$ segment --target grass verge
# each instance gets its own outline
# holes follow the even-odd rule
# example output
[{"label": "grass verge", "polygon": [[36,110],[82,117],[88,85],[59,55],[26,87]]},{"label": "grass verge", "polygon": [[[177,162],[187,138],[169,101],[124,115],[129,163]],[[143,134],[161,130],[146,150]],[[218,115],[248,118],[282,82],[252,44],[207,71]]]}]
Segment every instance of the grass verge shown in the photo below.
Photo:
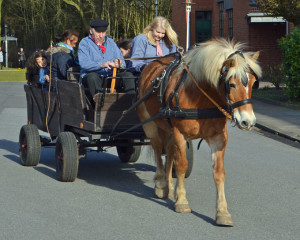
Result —
[{"label": "grass verge", "polygon": [[300,110],[300,101],[293,100],[289,99],[287,95],[285,93],[283,88],[277,89],[273,87],[266,87],[255,90],[253,90],[252,94],[253,98],[264,101],[268,103],[275,104],[286,107],[294,109]]},{"label": "grass verge", "polygon": [[5,68],[2,70],[0,70],[0,81],[20,81],[24,82],[26,81],[26,77],[25,72],[26,74],[26,69],[9,69]]}]

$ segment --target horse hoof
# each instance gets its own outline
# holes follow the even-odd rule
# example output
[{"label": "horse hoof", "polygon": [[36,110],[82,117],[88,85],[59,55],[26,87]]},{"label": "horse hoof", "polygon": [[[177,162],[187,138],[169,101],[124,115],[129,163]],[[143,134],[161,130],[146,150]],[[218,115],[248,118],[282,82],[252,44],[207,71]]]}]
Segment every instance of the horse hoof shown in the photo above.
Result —
[{"label": "horse hoof", "polygon": [[216,219],[216,224],[220,226],[231,227],[235,226],[234,225],[234,222],[232,221],[230,216],[217,216]]},{"label": "horse hoof", "polygon": [[168,189],[166,188],[155,188],[155,195],[159,198],[167,198],[168,194]]},{"label": "horse hoof", "polygon": [[180,213],[191,213],[191,209],[188,204],[175,204],[175,212]]}]

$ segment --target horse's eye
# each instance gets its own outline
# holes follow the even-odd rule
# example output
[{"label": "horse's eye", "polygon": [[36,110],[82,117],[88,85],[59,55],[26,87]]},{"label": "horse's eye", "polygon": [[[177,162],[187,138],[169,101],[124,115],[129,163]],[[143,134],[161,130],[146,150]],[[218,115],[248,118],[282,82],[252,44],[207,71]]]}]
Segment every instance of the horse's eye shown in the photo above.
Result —
[{"label": "horse's eye", "polygon": [[232,83],[230,83],[229,86],[231,88],[236,88],[236,84]]}]

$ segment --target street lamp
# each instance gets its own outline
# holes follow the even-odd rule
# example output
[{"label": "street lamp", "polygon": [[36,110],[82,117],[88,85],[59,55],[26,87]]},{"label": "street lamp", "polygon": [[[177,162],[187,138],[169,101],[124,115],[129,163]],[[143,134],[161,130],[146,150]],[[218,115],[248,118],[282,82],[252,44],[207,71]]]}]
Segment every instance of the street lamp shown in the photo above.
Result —
[{"label": "street lamp", "polygon": [[158,16],[158,3],[159,5],[158,0],[155,0],[154,4],[156,8],[156,16]]},{"label": "street lamp", "polygon": [[191,0],[186,0],[186,1],[182,3],[186,5],[186,12],[187,28],[186,43],[186,52],[189,48],[190,42],[190,19],[191,5],[196,3],[192,3]]},{"label": "street lamp", "polygon": [[7,34],[8,25],[6,23],[4,27],[5,27],[5,52],[6,50],[5,57],[5,65],[7,69],[8,66],[8,41],[7,37],[8,39]]}]

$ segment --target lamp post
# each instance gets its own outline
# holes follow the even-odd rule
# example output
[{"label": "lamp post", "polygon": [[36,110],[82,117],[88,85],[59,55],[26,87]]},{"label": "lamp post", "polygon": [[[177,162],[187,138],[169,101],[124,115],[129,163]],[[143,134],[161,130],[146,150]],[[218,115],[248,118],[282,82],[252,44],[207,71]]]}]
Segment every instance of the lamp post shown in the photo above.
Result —
[{"label": "lamp post", "polygon": [[156,8],[156,16],[158,16],[158,3],[159,5],[158,0],[155,0],[154,4]]},{"label": "lamp post", "polygon": [[186,52],[189,48],[190,42],[190,19],[191,5],[196,3],[192,3],[191,0],[186,0],[186,1],[182,3],[186,5],[186,14],[187,28],[186,43]]},{"label": "lamp post", "polygon": [[5,65],[7,69],[8,66],[8,45],[7,32],[8,26],[6,23],[4,27],[5,27],[5,52],[6,50],[5,55]]}]

